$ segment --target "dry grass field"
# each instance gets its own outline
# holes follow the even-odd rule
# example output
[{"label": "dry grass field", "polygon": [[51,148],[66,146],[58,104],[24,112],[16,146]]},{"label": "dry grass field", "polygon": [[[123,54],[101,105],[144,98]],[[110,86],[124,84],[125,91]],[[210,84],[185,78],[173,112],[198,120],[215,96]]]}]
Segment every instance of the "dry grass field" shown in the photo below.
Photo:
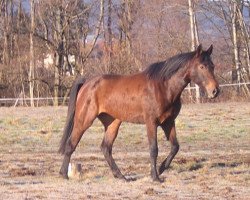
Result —
[{"label": "dry grass field", "polygon": [[[146,134],[144,126],[125,123],[121,126],[118,137],[114,144],[113,155],[122,172],[128,177],[134,177],[136,181],[126,182],[114,178],[100,150],[100,146],[103,135],[103,128],[98,121],[85,133],[76,151],[72,157],[72,162],[82,164],[82,176],[78,179],[64,180],[59,177],[58,172],[63,158],[57,152],[65,120],[67,107],[17,108],[0,108],[0,199],[94,199],[185,199],[207,199],[211,200],[224,199],[236,199],[245,200],[250,199],[250,102],[247,103],[220,103],[193,105],[184,105],[177,120],[177,128],[180,145],[180,150],[173,162],[170,169],[163,173],[164,183],[158,183],[152,182],[149,175],[150,171],[149,155]],[[170,150],[170,146],[159,127],[158,131],[159,149],[158,164],[166,157]]]}]

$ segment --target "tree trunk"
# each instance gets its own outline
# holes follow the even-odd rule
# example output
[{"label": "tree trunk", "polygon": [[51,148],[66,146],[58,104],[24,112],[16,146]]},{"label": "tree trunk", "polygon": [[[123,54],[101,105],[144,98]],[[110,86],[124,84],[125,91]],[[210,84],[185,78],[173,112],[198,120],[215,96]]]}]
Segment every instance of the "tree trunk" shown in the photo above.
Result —
[{"label": "tree trunk", "polygon": [[31,107],[34,107],[34,70],[35,66],[34,51],[34,42],[33,38],[35,29],[35,21],[34,16],[35,18],[35,13],[34,0],[30,0],[30,8],[31,22],[30,39],[30,60],[29,77],[29,87],[30,99],[30,103]]},{"label": "tree trunk", "polygon": [[60,81],[60,77],[62,74],[63,65],[64,59],[63,60],[64,52],[64,38],[63,23],[62,8],[63,7],[59,6],[56,13],[56,29],[55,34],[57,46],[56,53],[56,58],[54,74],[54,106],[58,106],[59,104],[58,99],[59,95]]},{"label": "tree trunk", "polygon": [[10,30],[9,21],[8,6],[8,2],[9,1],[5,0],[3,2],[3,23],[5,28],[3,30],[4,39],[3,52],[3,63],[7,65],[10,63],[10,33],[9,34]]},{"label": "tree trunk", "polygon": [[[240,77],[239,77],[241,82],[248,82],[250,79],[249,73],[248,69],[250,68],[249,41],[249,34],[248,29],[245,24],[243,16],[243,4],[242,2],[238,2],[237,11],[237,25],[239,25],[235,27],[239,28],[236,31],[237,37],[237,41],[239,40],[238,48],[240,65],[239,72],[240,70]],[[246,96],[250,96],[250,91],[248,86],[247,85],[243,85],[242,89]],[[243,52],[243,54],[241,57],[240,52]],[[242,48],[239,47],[242,46]],[[242,49],[242,51],[239,50]]]},{"label": "tree trunk", "polygon": [[107,44],[108,48],[107,63],[106,62],[107,68],[109,72],[112,65],[111,60],[112,62],[111,56],[113,48],[112,39],[112,0],[108,0],[108,10],[107,27]]},{"label": "tree trunk", "polygon": [[[244,72],[245,70],[244,75],[246,75],[248,80],[249,78],[250,80],[250,46],[249,48],[250,42],[250,36],[248,28],[244,20],[243,14],[242,11],[243,10],[237,9],[238,11],[238,18],[241,31],[241,37],[243,45],[243,49],[244,55],[243,60],[245,60],[245,67],[243,64],[242,69]],[[250,7],[249,8],[250,10]]]},{"label": "tree trunk", "polygon": [[[103,21],[104,15],[104,0],[100,0],[100,11],[99,18],[97,24],[97,26],[95,30],[95,36],[90,46],[91,46],[90,49],[86,54],[84,59],[82,59],[82,64],[84,64],[87,60],[94,49],[95,45],[100,34],[101,29]],[[83,71],[83,70],[84,69],[80,70]]]},{"label": "tree trunk", "polygon": [[107,21],[108,37],[108,44],[111,51],[112,49],[112,0],[108,0],[108,17]]},{"label": "tree trunk", "polygon": [[125,39],[128,55],[131,56],[132,50],[132,44],[131,31],[133,22],[132,15],[132,9],[134,2],[130,0],[131,1],[125,0],[123,0],[122,7],[123,5],[123,25],[124,30],[123,30],[125,35]]},{"label": "tree trunk", "polygon": [[235,82],[240,83],[241,80],[240,75],[240,61],[239,56],[238,41],[237,28],[238,30],[237,21],[237,2],[235,1],[233,1],[232,18],[232,33],[233,45],[234,57],[234,61],[235,65],[233,66],[232,73],[232,82]]},{"label": "tree trunk", "polygon": [[10,58],[13,58],[14,56],[14,33],[13,29],[14,23],[14,7],[13,0],[8,1],[10,2],[10,25],[9,23],[10,31],[10,48],[9,52],[10,54]]},{"label": "tree trunk", "polygon": [[193,5],[192,0],[188,0],[189,8],[190,25],[191,35],[191,51],[194,51],[196,47],[195,34],[194,22],[194,18]]},{"label": "tree trunk", "polygon": [[22,63],[21,59],[20,48],[20,34],[21,22],[22,6],[22,1],[20,1],[18,5],[17,18],[17,30],[15,44],[17,52],[17,56],[19,72],[20,76],[20,83],[22,90],[21,88],[21,92],[23,95],[23,100],[25,105],[27,105],[26,99],[25,101],[26,96],[24,88],[25,83],[24,82]]},{"label": "tree trunk", "polygon": [[[197,26],[196,19],[193,8],[193,4],[192,0],[188,0],[189,8],[190,23],[191,37],[191,51],[195,51],[196,47],[197,46],[199,42],[198,35],[198,30]],[[200,103],[200,91],[198,85],[195,84],[195,88],[196,94],[195,92],[196,103]],[[192,99],[192,95],[190,89],[189,90],[189,94],[191,95],[191,99]]]}]

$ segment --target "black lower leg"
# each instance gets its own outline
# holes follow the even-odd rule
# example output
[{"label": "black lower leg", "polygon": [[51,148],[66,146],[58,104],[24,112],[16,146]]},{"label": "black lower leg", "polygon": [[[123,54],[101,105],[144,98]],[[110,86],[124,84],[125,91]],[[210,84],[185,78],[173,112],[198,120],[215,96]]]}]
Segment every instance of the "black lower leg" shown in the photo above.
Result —
[{"label": "black lower leg", "polygon": [[179,144],[177,143],[173,145],[172,145],[170,154],[168,156],[162,163],[159,169],[159,174],[161,174],[168,168],[169,168],[170,165],[173,159],[179,150]]},{"label": "black lower leg", "polygon": [[151,167],[151,176],[153,180],[153,181],[157,181],[161,182],[163,180],[159,180],[161,179],[159,178],[156,166],[157,162],[158,152],[157,142],[154,142],[154,143],[150,145],[150,151]]},{"label": "black lower leg", "polygon": [[64,156],[63,162],[59,173],[63,176],[61,177],[68,179],[68,168],[71,156],[74,151],[74,149],[71,144],[70,140],[70,138],[67,142],[65,151]]},{"label": "black lower leg", "polygon": [[120,171],[114,160],[112,156],[112,146],[105,143],[105,141],[103,141],[101,147],[101,149],[107,162],[110,167],[115,178],[125,179],[125,178]]}]

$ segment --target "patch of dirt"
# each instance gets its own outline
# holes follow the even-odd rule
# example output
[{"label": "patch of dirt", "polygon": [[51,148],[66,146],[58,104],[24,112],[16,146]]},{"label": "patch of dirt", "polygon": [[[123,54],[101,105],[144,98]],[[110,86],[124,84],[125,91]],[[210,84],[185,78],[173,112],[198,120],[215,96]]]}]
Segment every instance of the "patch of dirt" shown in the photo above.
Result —
[{"label": "patch of dirt", "polygon": [[28,168],[24,167],[20,168],[13,168],[9,170],[10,176],[13,177],[29,176],[34,176],[36,175],[36,171],[33,169]]}]

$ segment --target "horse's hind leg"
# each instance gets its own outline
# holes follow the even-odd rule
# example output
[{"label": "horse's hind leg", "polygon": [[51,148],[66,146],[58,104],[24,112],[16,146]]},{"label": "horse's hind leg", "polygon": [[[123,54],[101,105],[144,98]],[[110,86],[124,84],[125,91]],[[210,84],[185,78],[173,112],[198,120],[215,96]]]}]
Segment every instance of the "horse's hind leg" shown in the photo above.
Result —
[{"label": "horse's hind leg", "polygon": [[179,149],[179,145],[178,141],[176,137],[176,133],[175,124],[174,122],[164,122],[166,123],[162,124],[162,127],[167,138],[170,141],[171,145],[171,151],[167,157],[162,163],[159,169],[159,174],[162,174],[169,166],[173,159],[177,153]]},{"label": "horse's hind leg", "polygon": [[[105,134],[101,145],[101,149],[107,162],[111,169],[114,176],[114,177],[122,179],[126,179],[125,178],[120,171],[114,160],[112,156],[112,147],[115,140],[117,136],[119,127],[120,127],[121,121],[116,119],[113,119],[113,121],[109,120],[111,119],[110,117],[106,116],[106,120],[102,117],[103,118],[98,118],[101,120],[105,127]],[[108,118],[110,119],[107,119]]]},{"label": "horse's hind leg", "polygon": [[68,179],[68,168],[71,156],[74,151],[75,151],[76,147],[85,131],[90,127],[97,116],[97,115],[93,110],[89,111],[88,112],[88,108],[83,108],[85,109],[81,109],[81,113],[76,111],[74,122],[74,126],[71,135],[67,141],[65,150],[63,162],[60,170],[60,174],[65,178]]}]

